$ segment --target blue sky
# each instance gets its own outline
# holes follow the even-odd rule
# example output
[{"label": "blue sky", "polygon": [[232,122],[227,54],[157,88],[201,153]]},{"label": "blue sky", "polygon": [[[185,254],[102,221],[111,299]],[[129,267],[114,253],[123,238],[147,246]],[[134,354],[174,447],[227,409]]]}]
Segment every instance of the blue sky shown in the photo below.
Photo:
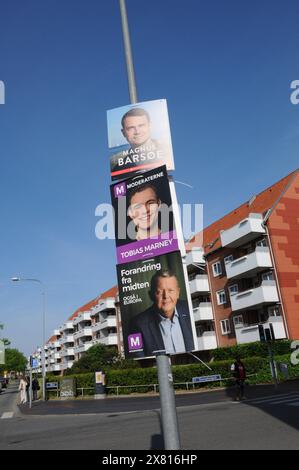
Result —
[{"label": "blue sky", "polygon": [[[44,281],[47,289],[47,336],[79,307],[116,283],[114,240],[97,240],[95,210],[99,203],[109,202],[109,173],[106,110],[127,105],[129,101],[118,0],[25,0],[1,1],[0,10],[0,78],[6,85],[6,104],[0,106],[0,189],[1,233],[0,256],[0,321],[5,324],[4,334],[12,340],[12,345],[29,354],[41,341],[41,316],[42,300],[38,285],[27,283],[12,284],[8,281],[12,276],[35,277]],[[176,168],[175,178],[191,185],[193,189],[178,184],[177,190],[179,203],[195,202],[204,204],[204,225],[207,225],[298,167],[299,131],[299,107],[290,103],[290,83],[299,78],[299,53],[298,2],[291,0],[286,2],[221,0],[210,1],[192,0],[127,0],[139,101],[167,98]]]}]

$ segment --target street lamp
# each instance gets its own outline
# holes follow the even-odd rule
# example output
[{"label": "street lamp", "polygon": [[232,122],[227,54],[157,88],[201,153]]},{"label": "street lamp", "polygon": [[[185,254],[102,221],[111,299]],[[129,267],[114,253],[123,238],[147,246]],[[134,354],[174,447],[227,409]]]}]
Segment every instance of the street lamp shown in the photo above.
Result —
[{"label": "street lamp", "polygon": [[16,282],[23,281],[36,282],[40,284],[42,288],[43,303],[42,316],[42,398],[44,402],[45,400],[45,386],[46,378],[45,357],[45,290],[43,282],[38,279],[31,278],[27,278],[13,277],[10,281]]}]

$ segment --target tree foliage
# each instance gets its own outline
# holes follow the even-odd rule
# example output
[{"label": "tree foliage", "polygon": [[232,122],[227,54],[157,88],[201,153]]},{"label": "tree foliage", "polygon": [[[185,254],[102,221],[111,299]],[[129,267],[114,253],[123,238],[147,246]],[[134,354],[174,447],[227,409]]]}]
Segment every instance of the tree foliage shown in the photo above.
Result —
[{"label": "tree foliage", "polygon": [[96,344],[89,349],[79,360],[75,362],[72,368],[67,371],[67,374],[74,374],[88,372],[93,372],[101,370],[105,370],[113,368],[121,369],[131,367],[138,367],[135,361],[126,361],[119,355],[116,347],[111,347],[101,344]]},{"label": "tree foliage", "polygon": [[27,363],[27,359],[24,354],[19,351],[16,349],[7,348],[6,350],[5,348],[5,364],[0,366],[1,370],[16,371],[20,371],[20,372],[24,371]]}]

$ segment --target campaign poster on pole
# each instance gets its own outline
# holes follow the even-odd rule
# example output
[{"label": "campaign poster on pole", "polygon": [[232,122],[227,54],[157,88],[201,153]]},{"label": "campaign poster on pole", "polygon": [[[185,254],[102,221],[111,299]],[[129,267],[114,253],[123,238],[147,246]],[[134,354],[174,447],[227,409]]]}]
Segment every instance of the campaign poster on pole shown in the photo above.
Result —
[{"label": "campaign poster on pole", "polygon": [[111,198],[115,216],[115,235],[117,255],[117,263],[120,264],[138,260],[142,260],[170,252],[179,250],[177,235],[175,228],[172,204],[172,200],[166,167],[165,165],[149,171],[115,184],[111,185]]},{"label": "campaign poster on pole", "polygon": [[110,158],[110,170],[112,180],[118,180],[127,178],[136,173],[154,168],[165,164],[168,171],[174,170],[173,154],[167,104],[165,99],[143,102],[125,106],[107,111],[108,141],[109,149],[111,149]]},{"label": "campaign poster on pole", "polygon": [[196,339],[193,314],[190,310],[190,304],[188,300],[182,261],[180,251],[166,254],[142,261],[137,261],[117,266],[121,316],[123,332],[125,354],[126,358],[140,358],[153,356],[156,351],[165,350],[167,354],[177,354],[195,350]]}]

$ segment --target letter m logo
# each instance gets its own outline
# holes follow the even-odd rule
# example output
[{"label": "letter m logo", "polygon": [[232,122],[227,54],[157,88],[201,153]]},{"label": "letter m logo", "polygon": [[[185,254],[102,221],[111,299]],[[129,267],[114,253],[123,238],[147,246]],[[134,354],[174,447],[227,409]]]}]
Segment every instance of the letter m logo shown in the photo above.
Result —
[{"label": "letter m logo", "polygon": [[132,334],[128,336],[128,342],[129,352],[131,352],[138,351],[143,349],[143,342],[141,333],[135,333],[137,334]]},{"label": "letter m logo", "polygon": [[121,197],[126,195],[126,186],[125,181],[114,186],[114,195],[116,198]]}]

